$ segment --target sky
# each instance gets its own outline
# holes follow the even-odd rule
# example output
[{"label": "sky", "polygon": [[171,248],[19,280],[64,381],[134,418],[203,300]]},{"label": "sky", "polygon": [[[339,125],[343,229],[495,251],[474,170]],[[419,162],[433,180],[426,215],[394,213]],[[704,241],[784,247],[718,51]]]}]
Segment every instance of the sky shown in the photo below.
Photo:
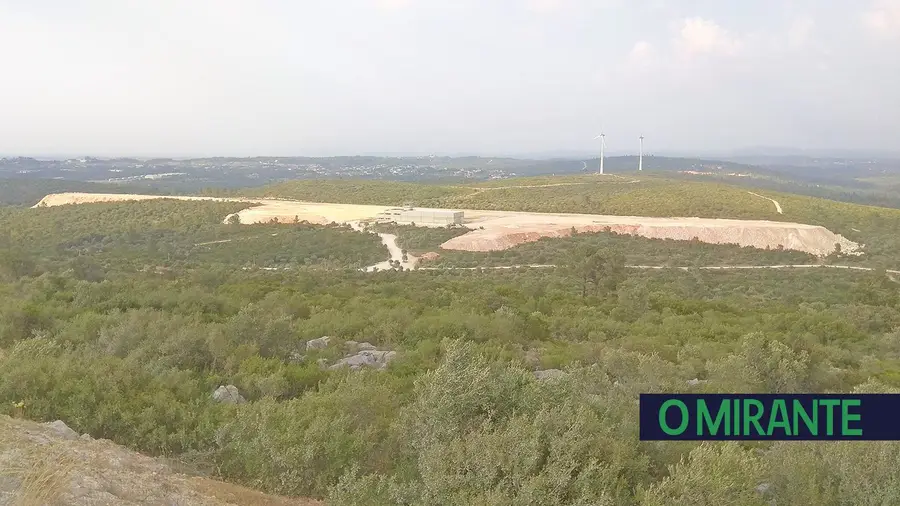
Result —
[{"label": "sky", "polygon": [[333,155],[388,153],[423,154],[507,154],[597,150],[596,136],[603,131],[610,152],[635,152],[641,134],[648,152],[671,150],[704,152],[752,146],[900,150],[900,0],[53,0],[0,0],[0,155],[178,156]]}]

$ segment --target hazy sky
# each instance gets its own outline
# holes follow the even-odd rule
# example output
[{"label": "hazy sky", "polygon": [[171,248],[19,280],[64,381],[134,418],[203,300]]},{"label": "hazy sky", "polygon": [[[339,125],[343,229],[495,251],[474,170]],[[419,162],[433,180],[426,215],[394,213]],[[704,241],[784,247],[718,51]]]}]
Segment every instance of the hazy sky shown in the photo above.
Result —
[{"label": "hazy sky", "polygon": [[318,155],[387,152],[428,153],[510,153],[592,149],[602,128],[610,150],[636,149],[638,135],[645,134],[647,150],[703,150],[760,145],[900,149],[900,0],[0,0],[0,154],[170,155]]}]

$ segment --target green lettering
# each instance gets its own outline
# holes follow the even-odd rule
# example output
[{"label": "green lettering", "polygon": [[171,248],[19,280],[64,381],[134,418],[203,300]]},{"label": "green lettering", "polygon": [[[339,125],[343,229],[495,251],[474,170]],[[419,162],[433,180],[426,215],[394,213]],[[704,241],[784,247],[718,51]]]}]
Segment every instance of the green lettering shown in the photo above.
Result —
[{"label": "green lettering", "polygon": [[[765,434],[758,420],[763,416],[763,404],[759,400],[753,399],[744,399],[744,407],[743,412],[744,420],[743,427],[744,431],[742,435],[749,436],[750,435],[750,425],[753,424],[756,428],[756,432],[759,436]],[[751,413],[751,406],[756,407],[756,413]]]},{"label": "green lettering", "polygon": [[[658,417],[661,429],[668,435],[680,435],[685,431],[689,422],[689,416],[687,406],[682,401],[675,399],[670,399],[663,403],[660,409]],[[682,421],[676,430],[669,427],[666,421],[666,414],[668,407],[676,406],[681,411]]]},{"label": "green lettering", "polygon": [[853,429],[849,429],[849,422],[853,421],[857,422],[861,421],[861,416],[858,412],[853,414],[849,413],[849,406],[861,406],[861,399],[846,399],[841,402],[842,408],[842,435],[847,436],[862,436],[862,429],[857,428]]},{"label": "green lettering", "polygon": [[733,404],[734,413],[733,424],[733,429],[731,434],[726,433],[726,435],[733,435],[736,436],[740,434],[740,415],[741,399],[734,399]]},{"label": "green lettering", "polygon": [[698,415],[697,435],[702,437],[704,425],[709,426],[709,435],[716,436],[724,419],[724,428],[727,436],[729,429],[730,400],[726,399],[722,401],[716,415],[715,421],[712,420],[711,414],[704,399],[698,399],[697,407]]},{"label": "green lettering", "polygon": [[767,435],[772,436],[775,428],[777,427],[783,429],[787,437],[792,435],[787,413],[786,402],[782,399],[777,399],[773,401],[772,410],[770,414],[768,427],[767,430]]},{"label": "green lettering", "polygon": [[811,435],[816,436],[818,435],[818,400],[813,400],[813,406],[812,417],[811,419],[802,402],[798,400],[793,400],[793,431],[795,435],[799,435],[800,418],[802,418],[807,428]]},{"label": "green lettering", "polygon": [[834,399],[823,399],[819,401],[819,405],[827,407],[826,416],[826,434],[830,436],[830,435],[834,435],[834,408],[840,404],[840,400]]}]

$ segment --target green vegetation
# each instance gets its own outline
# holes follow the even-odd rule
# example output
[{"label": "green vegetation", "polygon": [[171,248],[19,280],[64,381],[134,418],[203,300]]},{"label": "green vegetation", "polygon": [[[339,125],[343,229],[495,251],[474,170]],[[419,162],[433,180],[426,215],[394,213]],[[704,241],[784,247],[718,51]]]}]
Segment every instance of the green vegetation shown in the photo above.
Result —
[{"label": "green vegetation", "polygon": [[33,209],[0,208],[0,222],[6,224],[0,232],[0,255],[22,260],[15,268],[18,273],[29,265],[44,263],[43,269],[66,266],[80,272],[109,269],[131,270],[159,266],[169,269],[187,266],[202,266],[286,268],[310,267],[331,268],[361,267],[384,260],[388,255],[377,236],[357,233],[344,226],[325,227],[302,224],[245,226],[222,224],[223,217],[247,207],[240,203],[198,202],[170,200],[153,200],[140,202],[87,204]]},{"label": "green vegetation", "polygon": [[455,237],[468,233],[469,229],[461,227],[439,227],[432,228],[409,225],[378,224],[373,227],[376,232],[393,234],[398,237],[398,246],[416,255],[439,250],[441,244]]},{"label": "green vegetation", "polygon": [[323,181],[307,180],[297,180],[250,189],[241,189],[225,192],[220,190],[207,192],[212,195],[243,196],[262,198],[269,197],[322,202],[385,205],[402,205],[410,202],[423,207],[427,202],[435,202],[447,197],[466,194],[467,190],[438,185],[374,180],[327,180]]},{"label": "green vegetation", "polygon": [[[896,283],[882,273],[816,269],[771,271],[625,270],[625,263],[805,263],[801,254],[597,234],[542,241],[478,258],[496,264],[553,259],[557,269],[359,273],[352,267],[385,259],[378,237],[338,227],[222,224],[222,218],[244,204],[161,201],[0,210],[0,342],[0,412],[45,421],[61,419],[74,429],[154,455],[164,455],[194,469],[275,493],[327,498],[331,504],[550,504],[664,505],[675,504],[806,505],[895,504],[900,492],[900,443],[805,444],[726,444],[638,441],[638,394],[644,392],[769,392],[900,391],[900,297]],[[866,231],[894,227],[893,211],[778,195],[783,206]],[[350,339],[398,353],[386,369],[328,369],[351,349]],[[401,237],[401,247],[415,253],[431,249],[461,230],[378,226]],[[219,404],[210,397],[219,385],[235,385],[248,403]],[[444,252],[439,262],[473,263],[477,256]],[[536,379],[533,371],[556,368],[566,372],[555,379]],[[891,238],[868,246],[889,261]],[[332,336],[328,347],[307,349],[306,340]],[[291,268],[266,271],[244,267]]]},{"label": "green vegetation", "polygon": [[[779,215],[771,201],[749,194],[745,188],[720,183],[688,181],[666,177],[631,173],[618,176],[579,176],[523,178],[460,186],[451,186],[373,181],[288,182],[246,192],[254,197],[261,195],[346,203],[379,203],[389,205],[411,204],[447,208],[653,216],[692,216],[712,218],[759,219],[820,225],[866,246],[866,256],[841,258],[841,263],[853,263],[891,269],[900,267],[900,210],[840,202],[818,198],[767,191],[765,195],[778,201],[784,210]],[[502,189],[480,190],[490,186],[502,186]],[[551,184],[556,186],[530,187],[526,186]]]}]

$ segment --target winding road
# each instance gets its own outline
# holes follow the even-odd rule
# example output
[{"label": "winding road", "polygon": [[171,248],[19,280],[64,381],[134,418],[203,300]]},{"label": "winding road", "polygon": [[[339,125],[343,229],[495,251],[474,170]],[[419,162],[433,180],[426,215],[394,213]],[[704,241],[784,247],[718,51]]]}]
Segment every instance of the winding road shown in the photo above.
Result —
[{"label": "winding road", "polygon": [[773,199],[753,192],[748,191],[747,193],[764,199],[769,200],[775,204],[776,210],[779,214],[783,214],[783,211],[781,206],[780,203]]},{"label": "winding road", "polygon": [[[383,245],[387,247],[391,259],[360,269],[361,271],[370,272],[390,270],[394,268],[393,263],[400,262],[400,267],[404,270],[411,270],[415,268],[419,258],[407,253],[407,260],[403,261],[403,255],[402,250],[397,243],[397,238],[395,234],[380,233],[376,233],[381,239]],[[358,222],[351,222],[350,225],[355,231],[373,233],[377,232],[367,230]]]}]

